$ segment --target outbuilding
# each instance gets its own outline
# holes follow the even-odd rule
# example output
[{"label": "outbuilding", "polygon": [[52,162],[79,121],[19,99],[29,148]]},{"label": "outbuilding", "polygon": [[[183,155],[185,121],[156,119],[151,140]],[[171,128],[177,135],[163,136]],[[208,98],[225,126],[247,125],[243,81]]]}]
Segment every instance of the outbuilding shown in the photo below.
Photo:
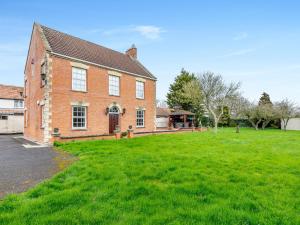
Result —
[{"label": "outbuilding", "polygon": [[0,134],[21,133],[23,132],[24,122],[24,106],[23,93],[23,89],[24,88],[20,87],[5,85],[0,85]]}]

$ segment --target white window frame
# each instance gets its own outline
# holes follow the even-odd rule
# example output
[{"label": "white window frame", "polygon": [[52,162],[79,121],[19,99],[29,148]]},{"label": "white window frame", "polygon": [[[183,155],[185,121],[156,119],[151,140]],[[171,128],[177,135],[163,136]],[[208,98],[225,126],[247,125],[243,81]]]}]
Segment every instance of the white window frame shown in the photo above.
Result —
[{"label": "white window frame", "polygon": [[24,104],[23,100],[19,100],[15,99],[14,102],[14,108],[24,108]]},{"label": "white window frame", "polygon": [[[145,126],[145,110],[141,109],[137,109],[136,112],[136,127],[139,128],[144,128]],[[142,122],[142,124],[138,121],[141,120]],[[142,113],[140,116],[139,113],[142,112]],[[141,116],[142,114],[142,118]]]},{"label": "white window frame", "polygon": [[109,73],[109,95],[114,96],[120,96],[120,78],[119,76],[111,75]]},{"label": "white window frame", "polygon": [[137,79],[136,84],[136,98],[139,99],[144,99],[145,87],[145,82],[141,81],[138,81]]},{"label": "white window frame", "polygon": [[72,67],[72,90],[75,91],[79,91],[86,92],[87,90],[87,70],[85,69],[80,68],[76,67]]},{"label": "white window frame", "polygon": [[[75,105],[77,106],[72,106],[72,129],[75,130],[83,130],[87,128],[87,107],[85,106]],[[85,123],[84,122],[84,127],[78,127],[74,126],[74,119],[75,119],[78,118],[84,119]],[[84,108],[84,116],[74,116],[74,108]]]}]

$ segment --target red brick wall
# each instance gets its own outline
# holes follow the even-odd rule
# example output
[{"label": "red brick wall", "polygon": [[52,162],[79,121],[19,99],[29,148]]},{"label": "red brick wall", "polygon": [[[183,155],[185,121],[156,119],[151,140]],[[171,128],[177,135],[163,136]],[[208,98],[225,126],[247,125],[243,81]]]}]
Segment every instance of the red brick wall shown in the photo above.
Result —
[{"label": "red brick wall", "polygon": [[26,64],[25,74],[25,78],[27,80],[24,92],[25,96],[25,108],[26,112],[24,118],[25,121],[27,116],[28,119],[27,124],[25,122],[24,136],[29,139],[34,141],[43,142],[43,129],[41,129],[40,107],[36,102],[43,99],[43,90],[40,85],[41,83],[40,71],[41,69],[41,63],[44,58],[45,49],[41,38],[39,32],[35,26],[32,33],[31,43]]},{"label": "red brick wall", "polygon": [[[149,79],[145,79],[145,100],[136,99],[136,77],[125,73],[121,73],[120,82],[120,96],[109,96],[108,70],[86,64],[89,67],[87,71],[87,93],[72,91],[72,67],[70,60],[52,55],[51,57],[52,61],[50,70],[52,75],[50,89],[50,112],[49,121],[46,121],[49,126],[49,133],[51,134],[54,128],[59,128],[60,135],[65,137],[74,136],[102,135],[109,133],[109,115],[105,114],[106,108],[111,104],[116,103],[127,110],[124,115],[119,115],[120,120],[119,124],[122,131],[126,131],[131,124],[135,132],[151,131],[155,130],[155,120],[156,82]],[[35,26],[33,32],[25,70],[26,88],[25,106],[27,115],[27,122],[24,131],[24,136],[29,139],[40,142],[44,142],[44,129],[41,128],[41,106],[37,103],[42,101],[44,97],[45,88],[41,88],[41,63],[45,56],[45,49],[43,41],[38,30],[38,26]],[[72,130],[72,102],[79,102],[81,101],[90,104],[87,108],[87,130]],[[145,128],[136,128],[136,107],[145,108]]]},{"label": "red brick wall", "polygon": [[[109,115],[105,115],[105,111],[108,106],[114,102],[126,109],[126,113],[122,116],[120,114],[120,127],[122,131],[126,131],[129,125],[132,125],[135,131],[154,131],[155,104],[156,82],[146,78],[145,87],[145,100],[136,99],[135,87],[136,83],[136,77],[134,76],[122,73],[120,79],[120,96],[109,96],[108,70],[89,65],[87,72],[87,93],[72,91],[72,67],[69,60],[53,56],[52,59],[52,76],[52,128],[59,128],[61,136],[99,135],[110,133],[109,132]],[[71,102],[78,102],[78,100],[89,104],[87,110],[88,114],[87,119],[87,129],[83,131],[81,130],[72,130],[72,109]],[[142,107],[146,108],[145,113],[145,128],[136,128],[136,107]]]}]

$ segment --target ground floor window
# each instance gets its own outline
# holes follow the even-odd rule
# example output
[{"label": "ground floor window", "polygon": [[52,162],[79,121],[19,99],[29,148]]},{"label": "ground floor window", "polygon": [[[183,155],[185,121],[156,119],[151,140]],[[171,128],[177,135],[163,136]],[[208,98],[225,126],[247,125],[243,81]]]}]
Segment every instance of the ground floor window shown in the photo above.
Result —
[{"label": "ground floor window", "polygon": [[73,106],[72,109],[72,128],[75,129],[85,129],[86,127],[86,113],[87,107],[79,106]]},{"label": "ground floor window", "polygon": [[136,127],[144,127],[144,119],[145,121],[144,117],[145,111],[143,110],[137,110],[136,113]]},{"label": "ground floor window", "polygon": [[8,116],[6,115],[0,115],[0,120],[8,120]]}]

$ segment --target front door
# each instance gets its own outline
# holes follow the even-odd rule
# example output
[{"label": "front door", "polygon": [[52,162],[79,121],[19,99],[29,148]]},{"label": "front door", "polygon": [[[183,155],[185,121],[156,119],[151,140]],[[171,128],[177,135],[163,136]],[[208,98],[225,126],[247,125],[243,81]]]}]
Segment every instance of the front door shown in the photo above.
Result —
[{"label": "front door", "polygon": [[112,134],[116,128],[116,127],[119,123],[119,114],[109,114],[109,133]]}]

